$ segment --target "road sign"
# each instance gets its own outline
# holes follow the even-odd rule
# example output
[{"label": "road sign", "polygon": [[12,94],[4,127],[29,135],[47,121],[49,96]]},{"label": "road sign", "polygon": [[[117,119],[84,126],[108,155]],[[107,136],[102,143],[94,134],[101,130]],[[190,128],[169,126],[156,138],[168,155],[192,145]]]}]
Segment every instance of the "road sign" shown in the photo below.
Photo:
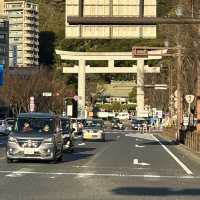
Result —
[{"label": "road sign", "polygon": [[186,94],[185,99],[188,104],[190,104],[194,101],[195,97],[194,95],[187,95]]},{"label": "road sign", "polygon": [[73,115],[73,106],[71,105],[67,105],[67,116],[72,117]]},{"label": "road sign", "polygon": [[143,58],[148,57],[148,50],[147,49],[139,48],[134,48],[133,46],[132,52],[132,56],[135,58]]},{"label": "road sign", "polygon": [[52,93],[50,92],[43,92],[43,94],[42,95],[46,97],[48,97],[52,96]]}]

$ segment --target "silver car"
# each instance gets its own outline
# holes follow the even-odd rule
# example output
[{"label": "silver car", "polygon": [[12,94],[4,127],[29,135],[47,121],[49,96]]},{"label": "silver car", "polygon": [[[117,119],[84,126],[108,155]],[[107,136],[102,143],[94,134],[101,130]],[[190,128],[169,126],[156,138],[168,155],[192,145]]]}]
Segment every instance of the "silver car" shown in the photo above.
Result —
[{"label": "silver car", "polygon": [[14,160],[25,159],[33,159],[48,160],[54,163],[58,160],[62,158],[63,154],[63,144],[61,124],[59,118],[53,114],[47,113],[21,113],[18,117],[14,126],[13,130],[10,134],[8,138],[7,147],[7,158],[8,164]]}]

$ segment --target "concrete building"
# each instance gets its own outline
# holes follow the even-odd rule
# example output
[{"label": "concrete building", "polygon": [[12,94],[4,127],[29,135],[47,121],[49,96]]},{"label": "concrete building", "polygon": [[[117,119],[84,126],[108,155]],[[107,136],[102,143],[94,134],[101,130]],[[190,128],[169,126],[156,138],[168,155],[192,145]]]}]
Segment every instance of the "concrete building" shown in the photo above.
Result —
[{"label": "concrete building", "polygon": [[4,12],[4,0],[0,0],[0,14],[3,14]]},{"label": "concrete building", "polygon": [[8,55],[9,39],[9,25],[8,18],[5,16],[0,14],[0,64],[3,64],[6,68],[8,65]]},{"label": "concrete building", "polygon": [[66,27],[65,31],[66,35],[66,38],[89,38],[93,39],[97,38],[108,39],[112,38],[117,39],[126,38],[124,39],[133,38],[156,38],[156,25],[144,25],[146,26],[138,25],[111,25],[107,24],[95,25],[95,22],[93,25],[75,24],[76,20],[83,21],[88,19],[86,18],[91,18],[95,19],[103,17],[105,19],[113,20],[120,17],[122,21],[124,17],[157,17],[157,0],[101,0],[103,1],[95,0],[66,0]]},{"label": "concrete building", "polygon": [[39,50],[39,22],[38,9],[38,5],[28,0],[20,0],[16,1],[8,0],[4,0],[4,9],[5,13],[9,18],[9,67],[23,67],[38,66],[38,62],[39,56],[38,54]]}]

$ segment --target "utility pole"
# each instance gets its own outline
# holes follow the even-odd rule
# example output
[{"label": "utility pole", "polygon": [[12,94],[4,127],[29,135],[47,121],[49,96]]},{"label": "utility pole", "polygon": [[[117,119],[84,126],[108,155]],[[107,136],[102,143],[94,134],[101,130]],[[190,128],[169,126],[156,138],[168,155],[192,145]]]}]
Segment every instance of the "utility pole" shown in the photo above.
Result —
[{"label": "utility pole", "polygon": [[[181,85],[182,79],[181,75],[182,71],[181,68],[182,70],[182,54],[181,56],[182,52],[181,49],[182,49],[180,44],[179,43],[177,47],[178,52],[177,63],[177,135],[176,140],[179,141],[180,137],[180,131],[183,120],[182,102],[182,90]],[[179,38],[178,39],[179,41]]]},{"label": "utility pole", "polygon": [[200,133],[200,62],[198,57],[197,60],[197,133]]}]

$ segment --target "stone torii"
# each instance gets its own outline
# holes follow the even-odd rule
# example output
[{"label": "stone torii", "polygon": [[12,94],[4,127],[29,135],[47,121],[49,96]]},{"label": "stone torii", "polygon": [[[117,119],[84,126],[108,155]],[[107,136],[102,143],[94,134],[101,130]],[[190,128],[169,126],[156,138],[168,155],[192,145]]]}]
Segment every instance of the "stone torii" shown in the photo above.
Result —
[{"label": "stone torii", "polygon": [[[143,58],[136,58],[132,56],[132,52],[78,52],[66,51],[56,50],[56,54],[61,56],[61,60],[69,61],[78,61],[79,64],[72,67],[63,67],[63,73],[74,73],[78,74],[78,117],[85,118],[85,86],[86,74],[105,73],[135,73],[137,74],[137,116],[140,116],[141,112],[144,111],[144,73],[160,73],[160,67],[150,67],[147,65],[145,65],[145,60],[158,60],[162,59],[161,53],[164,53],[158,50],[149,51],[147,57]],[[131,67],[115,67],[115,61],[121,61],[123,60],[136,60],[138,64]],[[108,61],[108,67],[91,67],[88,65],[86,65],[86,61]]]}]

